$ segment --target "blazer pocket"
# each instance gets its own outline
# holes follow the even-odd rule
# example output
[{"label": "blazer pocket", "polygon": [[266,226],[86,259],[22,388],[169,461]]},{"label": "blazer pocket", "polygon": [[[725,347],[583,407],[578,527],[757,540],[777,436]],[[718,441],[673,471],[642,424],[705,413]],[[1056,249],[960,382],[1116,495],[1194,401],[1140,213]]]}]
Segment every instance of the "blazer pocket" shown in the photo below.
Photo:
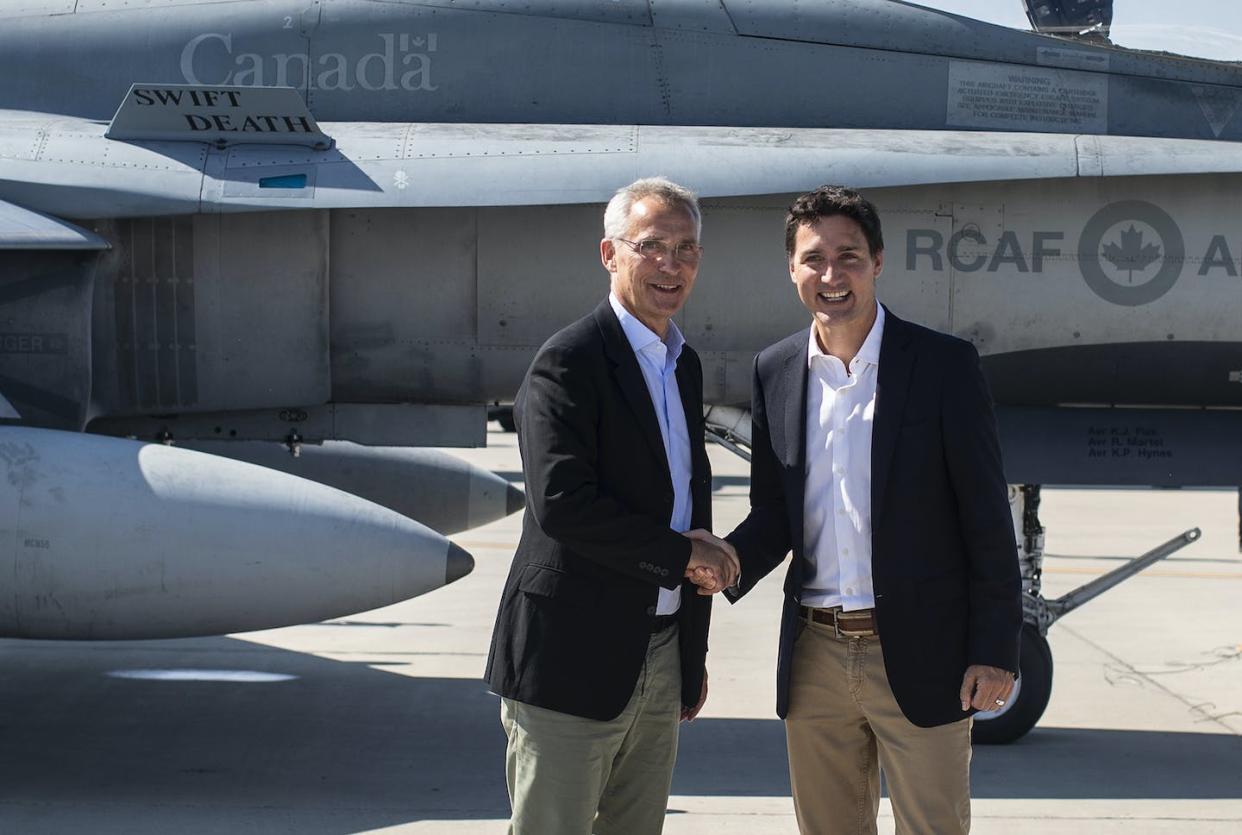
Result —
[{"label": "blazer pocket", "polygon": [[570,575],[560,569],[540,564],[529,564],[524,569],[519,582],[519,588],[523,593],[533,596],[563,601],[572,605],[593,606],[599,601],[601,589],[598,584],[588,579]]}]

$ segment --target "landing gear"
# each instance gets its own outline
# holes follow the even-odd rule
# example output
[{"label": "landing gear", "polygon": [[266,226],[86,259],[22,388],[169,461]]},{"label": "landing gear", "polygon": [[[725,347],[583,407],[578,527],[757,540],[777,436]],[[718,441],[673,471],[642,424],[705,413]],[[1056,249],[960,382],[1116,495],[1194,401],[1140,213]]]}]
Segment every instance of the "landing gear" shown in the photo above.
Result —
[{"label": "landing gear", "polygon": [[1015,529],[1022,586],[1024,615],[1019,662],[1019,672],[1014,689],[1006,705],[996,710],[976,714],[971,738],[977,744],[1002,744],[1011,742],[1026,734],[1040,719],[1049,701],[1052,684],[1053,665],[1051,651],[1045,636],[1046,626],[1042,628],[1033,613],[1040,598],[1045,531],[1038,517],[1040,485],[1011,485],[1009,489],[1010,506]]},{"label": "landing gear", "polygon": [[1047,600],[1041,595],[1044,530],[1038,518],[1040,485],[1010,486],[1010,502],[1014,520],[1023,593],[1024,624],[1021,635],[1020,668],[1013,695],[1002,709],[976,714],[972,737],[973,741],[982,744],[1007,743],[1018,739],[1035,726],[1047,705],[1051,692],[1053,668],[1051,652],[1045,636],[1049,627],[1059,618],[1165,557],[1197,540],[1201,536],[1199,528],[1194,528],[1109,572],[1055,599]]}]

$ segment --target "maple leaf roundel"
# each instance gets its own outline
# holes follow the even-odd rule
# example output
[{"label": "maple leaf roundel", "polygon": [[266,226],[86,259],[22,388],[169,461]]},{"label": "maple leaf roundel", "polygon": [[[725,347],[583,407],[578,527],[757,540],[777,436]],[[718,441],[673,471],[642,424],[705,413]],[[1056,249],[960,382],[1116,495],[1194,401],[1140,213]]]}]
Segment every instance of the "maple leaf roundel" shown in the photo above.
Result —
[{"label": "maple leaf roundel", "polygon": [[[1109,204],[1098,211],[1085,225],[1078,244],[1078,261],[1083,278],[1091,289],[1103,299],[1116,305],[1133,306],[1147,304],[1161,297],[1171,289],[1181,274],[1185,257],[1184,240],[1176,223],[1163,209],[1147,201],[1129,200]],[[1104,270],[1105,262],[1112,268],[1112,276]],[[1155,239],[1149,239],[1147,230],[1155,231]]]}]

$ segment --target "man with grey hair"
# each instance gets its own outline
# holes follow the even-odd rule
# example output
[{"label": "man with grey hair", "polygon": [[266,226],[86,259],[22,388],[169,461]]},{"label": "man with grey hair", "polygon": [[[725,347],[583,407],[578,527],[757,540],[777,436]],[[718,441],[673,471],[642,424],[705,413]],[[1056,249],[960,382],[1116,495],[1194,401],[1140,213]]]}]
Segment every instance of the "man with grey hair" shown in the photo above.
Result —
[{"label": "man with grey hair", "polygon": [[611,279],[610,295],[589,315],[555,334],[538,352],[515,399],[514,416],[525,475],[526,501],[523,532],[501,599],[485,675],[491,690],[502,697],[502,723],[508,739],[506,773],[512,807],[511,834],[659,833],[662,828],[676,753],[679,721],[694,719],[708,694],[705,661],[711,594],[735,583],[739,564],[727,547],[682,536],[692,529],[710,529],[710,471],[703,441],[701,364],[672,319],[686,301],[696,278],[701,255],[699,206],[693,193],[663,178],[648,178],[619,190],[607,206],[599,256]]}]

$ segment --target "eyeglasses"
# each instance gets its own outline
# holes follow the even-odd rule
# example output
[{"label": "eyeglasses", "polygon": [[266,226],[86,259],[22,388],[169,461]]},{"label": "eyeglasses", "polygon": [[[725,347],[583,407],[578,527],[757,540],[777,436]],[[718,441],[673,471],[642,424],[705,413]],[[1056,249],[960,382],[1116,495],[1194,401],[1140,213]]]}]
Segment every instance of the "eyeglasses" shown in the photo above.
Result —
[{"label": "eyeglasses", "polygon": [[697,243],[684,242],[671,246],[662,240],[651,238],[636,242],[617,238],[615,240],[626,244],[635,252],[646,259],[672,258],[682,263],[693,264],[700,260],[702,253],[702,247]]}]

